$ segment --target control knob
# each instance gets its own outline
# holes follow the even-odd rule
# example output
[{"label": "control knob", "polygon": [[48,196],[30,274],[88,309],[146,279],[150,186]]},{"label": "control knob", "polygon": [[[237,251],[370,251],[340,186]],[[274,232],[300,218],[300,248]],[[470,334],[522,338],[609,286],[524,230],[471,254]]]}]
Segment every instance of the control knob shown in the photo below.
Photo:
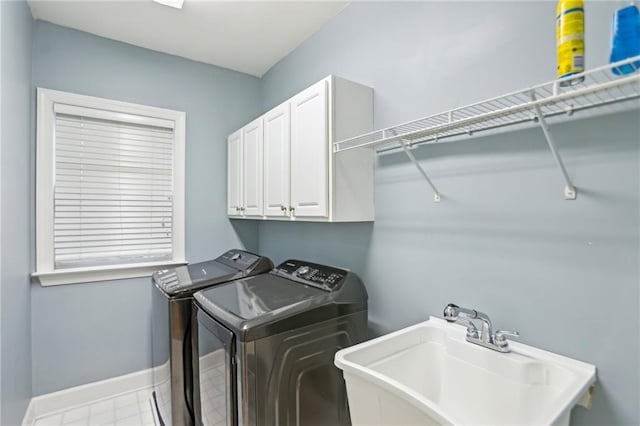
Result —
[{"label": "control knob", "polygon": [[310,269],[308,266],[302,266],[296,271],[296,275],[299,276],[300,276],[304,275],[308,273]]}]

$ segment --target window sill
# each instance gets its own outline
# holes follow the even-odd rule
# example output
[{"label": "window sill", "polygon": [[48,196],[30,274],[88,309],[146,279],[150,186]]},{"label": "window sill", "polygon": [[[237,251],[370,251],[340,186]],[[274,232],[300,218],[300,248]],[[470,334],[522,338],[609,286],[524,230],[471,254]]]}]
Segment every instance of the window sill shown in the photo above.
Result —
[{"label": "window sill", "polygon": [[116,266],[107,266],[76,268],[72,268],[48,272],[35,272],[31,274],[32,279],[37,280],[43,287],[48,286],[83,283],[92,282],[151,276],[152,273],[158,270],[184,265],[189,262],[184,261],[167,261],[163,262],[155,262],[132,264]]}]

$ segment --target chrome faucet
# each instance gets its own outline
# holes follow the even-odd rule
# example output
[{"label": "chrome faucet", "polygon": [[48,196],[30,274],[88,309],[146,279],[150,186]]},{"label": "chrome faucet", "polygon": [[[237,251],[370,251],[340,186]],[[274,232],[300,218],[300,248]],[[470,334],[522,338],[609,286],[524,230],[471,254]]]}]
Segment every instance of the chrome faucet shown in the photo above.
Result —
[{"label": "chrome faucet", "polygon": [[[490,349],[505,353],[510,352],[507,337],[519,337],[519,333],[515,331],[511,331],[499,330],[493,333],[492,324],[490,318],[486,314],[473,309],[462,308],[454,304],[448,304],[444,310],[444,319],[452,323],[456,322],[461,323],[467,326],[466,340],[471,343],[474,343]],[[478,320],[482,322],[480,331],[479,331],[472,320]]]}]

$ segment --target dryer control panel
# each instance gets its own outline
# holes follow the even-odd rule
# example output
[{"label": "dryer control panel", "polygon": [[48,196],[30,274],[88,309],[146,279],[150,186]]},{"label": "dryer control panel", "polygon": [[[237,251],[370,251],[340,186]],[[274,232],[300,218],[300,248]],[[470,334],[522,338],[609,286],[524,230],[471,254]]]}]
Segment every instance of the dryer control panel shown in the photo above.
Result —
[{"label": "dryer control panel", "polygon": [[272,273],[279,275],[310,286],[316,287],[329,292],[337,289],[342,283],[348,272],[344,270],[328,266],[302,261],[290,259],[282,263],[275,268]]}]

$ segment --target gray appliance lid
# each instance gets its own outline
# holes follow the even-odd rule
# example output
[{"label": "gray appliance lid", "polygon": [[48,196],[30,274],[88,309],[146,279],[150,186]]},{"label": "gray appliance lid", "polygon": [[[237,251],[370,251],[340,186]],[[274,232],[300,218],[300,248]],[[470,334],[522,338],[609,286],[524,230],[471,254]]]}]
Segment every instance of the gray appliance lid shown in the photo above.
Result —
[{"label": "gray appliance lid", "polygon": [[[362,283],[356,275],[347,271],[301,261],[289,260],[275,268],[271,273],[238,280],[200,291],[194,294],[195,301],[209,316],[222,323],[237,334],[240,340],[253,340],[272,334],[333,318],[337,316],[365,309],[367,305],[367,294]],[[319,283],[318,276],[323,276],[331,284]],[[309,275],[310,268],[318,270],[311,278],[302,278]],[[330,278],[331,273],[340,273],[340,279]]]},{"label": "gray appliance lid", "polygon": [[271,274],[267,274],[256,281],[253,277],[234,281],[218,287],[213,291],[203,290],[203,295],[205,300],[212,301],[216,312],[223,311],[244,322],[248,322],[260,318],[264,319],[274,317],[281,313],[292,309],[310,305],[310,301],[315,298],[319,298],[324,301],[328,300],[327,293],[316,288],[304,285],[285,279],[279,278]]},{"label": "gray appliance lid", "polygon": [[212,260],[203,262],[191,264],[183,267],[186,268],[191,282],[196,283],[208,280],[214,282],[218,282],[225,279],[226,276],[233,275],[240,271],[239,269],[228,266],[215,260]]},{"label": "gray appliance lid", "polygon": [[216,259],[192,264],[171,269],[158,271],[153,274],[153,283],[168,296],[189,295],[196,291],[205,287],[222,283],[248,276],[267,272],[272,269],[273,265],[269,259],[243,250],[233,249],[224,253]]}]

